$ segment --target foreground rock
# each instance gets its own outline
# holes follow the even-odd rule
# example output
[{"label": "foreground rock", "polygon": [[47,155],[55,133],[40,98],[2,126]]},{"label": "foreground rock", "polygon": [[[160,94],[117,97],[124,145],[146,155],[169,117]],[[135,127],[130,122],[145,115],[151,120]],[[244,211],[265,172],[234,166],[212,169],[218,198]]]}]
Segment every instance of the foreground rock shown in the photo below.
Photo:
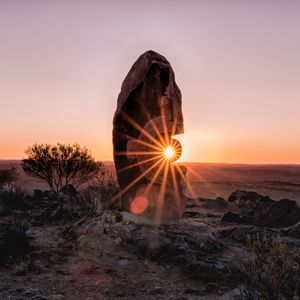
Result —
[{"label": "foreground rock", "polygon": [[236,204],[240,210],[240,214],[234,214],[230,212],[225,213],[222,220],[225,222],[230,222],[247,224],[251,224],[259,226],[278,227],[285,227],[293,225],[300,221],[300,207],[296,203],[296,202],[288,199],[284,199],[277,201],[271,199],[260,195],[254,192],[240,191],[236,191],[230,195],[228,202]]},{"label": "foreground rock", "polygon": [[[214,230],[205,224],[189,220],[185,220],[172,224],[158,226],[154,226],[143,224],[139,224],[129,221],[130,215],[125,213],[121,216],[114,212],[106,211],[103,216],[99,217],[80,225],[76,224],[71,229],[77,237],[77,242],[78,248],[82,251],[87,251],[95,257],[100,257],[105,254],[105,248],[110,250],[110,254],[118,253],[120,248],[124,249],[135,255],[141,259],[149,259],[163,265],[176,266],[181,267],[183,272],[194,278],[200,278],[207,281],[217,281],[221,279],[227,259],[223,257],[222,252],[225,248],[223,243],[216,236]],[[113,219],[113,222],[107,222],[107,219]]]},{"label": "foreground rock", "polygon": [[[17,235],[30,243],[26,253],[5,252],[6,257],[12,257],[8,264],[0,266],[0,299],[148,299],[152,300],[161,299],[230,299],[232,293],[226,282],[229,266],[250,254],[245,249],[248,236],[256,238],[259,233],[265,233],[268,239],[280,234],[282,241],[294,249],[300,245],[299,232],[299,223],[286,227],[256,225],[246,222],[245,216],[250,217],[252,211],[256,212],[259,206],[263,208],[263,214],[267,216],[266,212],[275,212],[267,220],[280,220],[280,213],[294,215],[295,206],[291,205],[291,210],[282,209],[281,205],[289,209],[291,203],[283,201],[276,203],[270,199],[258,200],[260,196],[254,193],[237,192],[233,201],[226,201],[222,199],[187,199],[184,216],[180,222],[174,222],[158,226],[149,225],[144,219],[128,213],[107,210],[100,216],[86,216],[82,218],[75,203],[62,203],[65,210],[71,205],[69,211],[75,213],[71,219],[67,213],[65,220],[59,209],[58,201],[48,201],[48,196],[41,202],[31,200],[30,208],[20,215],[19,211],[13,210],[13,218],[19,215],[27,220],[29,228],[22,232],[17,231]],[[10,216],[0,219],[0,250],[8,249],[10,232],[7,228],[3,229]],[[40,222],[38,227],[32,220],[33,215]],[[280,207],[279,212],[273,208]],[[74,220],[76,214],[80,219]],[[55,220],[52,215],[58,215]],[[289,224],[283,220],[282,224]],[[26,249],[22,245],[19,249]]]}]

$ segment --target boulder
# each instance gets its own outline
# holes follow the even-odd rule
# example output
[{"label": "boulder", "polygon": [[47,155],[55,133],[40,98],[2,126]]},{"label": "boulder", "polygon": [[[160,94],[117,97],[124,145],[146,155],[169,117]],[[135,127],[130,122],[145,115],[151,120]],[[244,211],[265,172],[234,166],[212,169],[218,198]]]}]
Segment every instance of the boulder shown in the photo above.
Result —
[{"label": "boulder", "polygon": [[[207,281],[216,280],[220,280],[225,269],[226,261],[222,257],[224,246],[217,237],[213,229],[204,223],[200,223],[189,220],[183,220],[179,222],[157,226],[149,224],[138,224],[126,219],[115,222],[105,221],[113,218],[108,218],[108,212],[105,216],[96,218],[92,220],[87,220],[78,227],[74,228],[75,236],[79,234],[77,241],[80,248],[94,256],[105,255],[104,249],[109,249],[110,255],[121,253],[121,249],[137,256],[142,259],[149,259],[162,265],[167,266],[175,266],[179,267],[191,277],[197,277]],[[115,211],[110,213],[114,215]]]},{"label": "boulder", "polygon": [[229,212],[224,213],[223,217],[222,218],[222,222],[238,223],[242,223],[242,219],[239,214],[232,212],[229,211]]},{"label": "boulder", "polygon": [[[129,212],[145,216],[157,223],[180,219],[184,208],[183,186],[182,179],[185,175],[186,169],[182,166],[173,166],[173,162],[181,156],[181,144],[171,136],[183,133],[183,118],[181,106],[181,93],[175,81],[175,74],[168,60],[161,55],[153,51],[147,51],[138,58],[131,68],[122,84],[113,121],[113,135],[114,159],[122,202],[122,208]],[[169,159],[165,155],[165,150],[171,146],[171,153]]]},{"label": "boulder", "polygon": [[267,205],[267,206],[273,202],[269,197],[260,195],[260,194],[250,191],[238,190],[234,192],[228,197],[228,202],[236,204],[241,210],[241,211],[245,213],[250,211],[254,209],[258,206]]},{"label": "boulder", "polygon": [[284,199],[277,201],[273,200],[268,197],[263,196],[258,194],[254,192],[240,191],[236,191],[230,195],[228,201],[237,205],[240,209],[241,214],[240,219],[232,213],[228,213],[224,215],[222,220],[227,222],[231,222],[247,224],[251,224],[259,226],[278,227],[284,227],[293,225],[300,221],[300,207],[292,200]]}]

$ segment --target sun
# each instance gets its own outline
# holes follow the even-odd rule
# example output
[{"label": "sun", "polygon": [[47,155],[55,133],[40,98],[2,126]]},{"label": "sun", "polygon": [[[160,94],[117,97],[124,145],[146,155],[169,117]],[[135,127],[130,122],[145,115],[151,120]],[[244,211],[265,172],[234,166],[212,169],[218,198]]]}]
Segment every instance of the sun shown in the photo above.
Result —
[{"label": "sun", "polygon": [[175,152],[172,146],[169,146],[165,148],[164,155],[169,159],[170,159],[174,156]]}]

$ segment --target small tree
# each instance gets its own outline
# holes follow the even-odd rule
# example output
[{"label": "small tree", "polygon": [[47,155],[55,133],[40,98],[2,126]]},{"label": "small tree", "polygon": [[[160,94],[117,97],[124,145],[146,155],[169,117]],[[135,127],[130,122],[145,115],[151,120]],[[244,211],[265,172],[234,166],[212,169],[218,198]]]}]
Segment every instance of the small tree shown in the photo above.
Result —
[{"label": "small tree", "polygon": [[19,175],[16,169],[17,168],[11,167],[13,168],[0,170],[0,188],[1,188],[6,184],[10,184],[14,183],[18,178],[18,174]]},{"label": "small tree", "polygon": [[119,188],[115,174],[105,168],[103,171],[99,172],[89,187],[81,192],[79,198],[84,206],[87,210],[88,214],[96,215],[101,214],[104,210],[109,209],[117,209],[121,206],[119,202],[120,198],[116,197],[119,191]]},{"label": "small tree", "polygon": [[73,185],[76,189],[81,185],[94,178],[104,167],[103,163],[95,161],[87,148],[81,148],[79,144],[67,145],[59,143],[55,145],[45,144],[36,144],[26,149],[25,153],[28,157],[21,161],[21,165],[24,171],[31,176],[46,181],[49,185],[51,190],[56,193],[66,188],[70,185]]}]

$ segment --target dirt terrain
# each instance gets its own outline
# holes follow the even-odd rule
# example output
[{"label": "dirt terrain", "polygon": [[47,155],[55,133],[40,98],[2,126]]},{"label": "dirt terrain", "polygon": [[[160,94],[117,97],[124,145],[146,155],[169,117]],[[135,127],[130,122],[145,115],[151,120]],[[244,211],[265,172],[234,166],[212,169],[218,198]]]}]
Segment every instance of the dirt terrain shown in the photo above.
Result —
[{"label": "dirt terrain", "polygon": [[[151,226],[133,215],[120,211],[106,210],[99,215],[83,215],[84,208],[74,199],[67,196],[60,198],[53,198],[49,192],[38,191],[32,192],[35,188],[45,189],[43,184],[26,176],[22,171],[18,162],[1,161],[0,168],[17,167],[20,173],[19,185],[31,193],[13,202],[0,201],[0,256],[5,258],[0,264],[0,299],[33,299],[37,300],[82,299],[182,299],[217,299],[226,300],[232,299],[235,288],[228,284],[228,269],[230,265],[248,255],[245,249],[246,237],[262,232],[267,232],[268,236],[280,236],[283,242],[292,247],[300,247],[300,209],[296,202],[287,199],[300,200],[300,166],[261,166],[202,164],[187,164],[190,186],[186,188],[186,205],[183,218],[180,222]],[[237,187],[245,189],[232,193]],[[113,169],[113,164],[107,163],[107,167]],[[258,194],[253,191],[266,191]]]},{"label": "dirt terrain", "polygon": [[[45,300],[72,299],[76,300],[87,299],[175,299],[179,300],[212,299],[230,300],[235,290],[228,283],[228,267],[247,255],[245,244],[247,235],[254,236],[265,231],[271,236],[281,235],[282,241],[293,247],[300,247],[300,209],[295,202],[288,200],[276,201],[253,192],[237,191],[226,200],[220,198],[214,199],[187,199],[183,219],[177,222],[155,225],[146,224],[138,217],[125,212],[108,210],[97,216],[81,216],[81,208],[70,198],[51,198],[46,192],[27,197],[25,206],[11,208],[9,204],[2,204],[0,222],[0,259],[4,255],[0,269],[0,299],[28,299]],[[7,253],[8,247],[13,253]]]}]

